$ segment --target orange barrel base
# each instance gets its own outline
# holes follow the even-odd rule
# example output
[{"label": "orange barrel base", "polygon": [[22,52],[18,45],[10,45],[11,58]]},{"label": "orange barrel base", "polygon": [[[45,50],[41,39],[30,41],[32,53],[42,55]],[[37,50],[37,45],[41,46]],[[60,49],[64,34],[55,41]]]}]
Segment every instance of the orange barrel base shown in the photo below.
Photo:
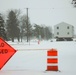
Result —
[{"label": "orange barrel base", "polygon": [[58,66],[47,66],[47,70],[45,71],[58,71]]}]

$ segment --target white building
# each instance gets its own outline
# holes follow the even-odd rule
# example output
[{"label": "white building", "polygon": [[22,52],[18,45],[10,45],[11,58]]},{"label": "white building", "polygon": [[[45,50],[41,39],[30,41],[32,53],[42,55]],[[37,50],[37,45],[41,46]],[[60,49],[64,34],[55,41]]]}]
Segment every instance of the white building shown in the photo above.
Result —
[{"label": "white building", "polygon": [[60,23],[54,26],[54,36],[55,38],[59,38],[68,39],[69,37],[69,39],[74,37],[74,27],[71,25],[67,23],[63,22]]}]

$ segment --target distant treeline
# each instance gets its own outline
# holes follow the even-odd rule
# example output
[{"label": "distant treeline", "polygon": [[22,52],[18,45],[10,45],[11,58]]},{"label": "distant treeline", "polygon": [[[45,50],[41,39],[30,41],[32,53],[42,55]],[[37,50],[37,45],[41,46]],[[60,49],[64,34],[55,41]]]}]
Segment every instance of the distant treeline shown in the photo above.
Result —
[{"label": "distant treeline", "polygon": [[10,41],[14,42],[14,39],[17,38],[19,42],[21,41],[22,43],[22,40],[25,36],[27,41],[27,42],[32,39],[36,39],[34,38],[41,40],[48,40],[52,38],[52,28],[43,24],[40,25],[36,24],[31,24],[30,21],[30,17],[26,17],[28,16],[25,14],[21,15],[21,11],[19,10],[12,10],[8,11],[8,14],[5,14],[8,16],[3,16],[3,14],[0,14],[0,28],[3,28],[2,32],[2,34],[0,30],[0,37],[1,37],[6,40],[9,41],[7,40],[12,40]]}]

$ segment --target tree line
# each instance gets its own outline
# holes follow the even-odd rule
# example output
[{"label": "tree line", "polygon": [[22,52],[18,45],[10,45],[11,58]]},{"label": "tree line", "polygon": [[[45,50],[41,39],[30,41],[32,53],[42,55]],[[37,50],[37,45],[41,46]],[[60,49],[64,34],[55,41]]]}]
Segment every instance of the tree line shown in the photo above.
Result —
[{"label": "tree line", "polygon": [[[2,15],[1,13],[0,18],[0,28],[4,27],[2,28],[4,29],[1,34],[1,28],[0,31],[0,37],[1,37],[6,40],[9,41],[7,40],[12,40],[10,41],[14,42],[14,39],[17,38],[19,43],[21,40],[21,43],[23,39],[26,39],[27,42],[32,39],[44,40],[48,40],[52,38],[52,28],[48,26],[35,24],[32,25],[30,22],[30,18],[28,17],[27,19],[27,15],[25,14],[24,14],[20,16],[21,12],[18,10],[10,10],[7,15],[5,20]],[[28,21],[26,20],[28,19]],[[28,22],[28,24],[26,23]],[[3,37],[4,36],[6,37]]]}]

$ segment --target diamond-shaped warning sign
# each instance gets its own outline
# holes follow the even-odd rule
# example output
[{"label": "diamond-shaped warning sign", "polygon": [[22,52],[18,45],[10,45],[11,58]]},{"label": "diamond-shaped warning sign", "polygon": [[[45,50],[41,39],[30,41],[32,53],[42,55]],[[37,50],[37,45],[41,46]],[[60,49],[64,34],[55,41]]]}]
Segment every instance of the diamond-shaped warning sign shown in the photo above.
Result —
[{"label": "diamond-shaped warning sign", "polygon": [[8,61],[15,53],[17,51],[13,48],[1,38],[0,39],[0,69],[2,69],[2,68]]}]

